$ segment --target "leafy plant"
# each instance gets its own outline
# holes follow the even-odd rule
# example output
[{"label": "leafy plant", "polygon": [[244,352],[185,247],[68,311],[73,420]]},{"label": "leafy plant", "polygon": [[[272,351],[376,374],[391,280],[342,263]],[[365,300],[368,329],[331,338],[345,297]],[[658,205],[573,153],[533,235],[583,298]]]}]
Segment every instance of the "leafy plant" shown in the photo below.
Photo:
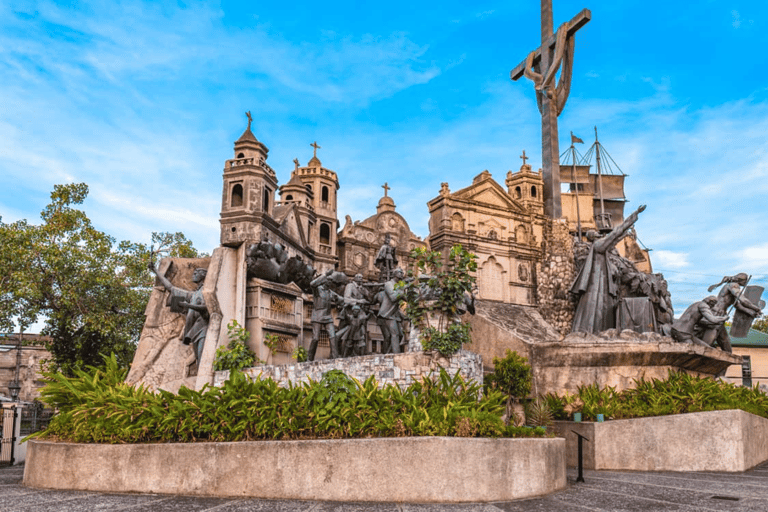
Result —
[{"label": "leafy plant", "polygon": [[[411,257],[414,261],[413,268],[409,270],[409,278],[400,285],[406,305],[406,314],[410,321],[422,331],[421,340],[425,350],[437,350],[445,356],[450,356],[459,350],[463,344],[471,342],[469,324],[464,324],[458,321],[459,313],[464,310],[466,297],[472,293],[476,280],[473,274],[477,268],[476,256],[462,248],[461,244],[451,247],[444,266],[442,253],[421,248],[412,249]],[[434,312],[439,318],[437,327],[430,327],[428,319]]]},{"label": "leafy plant", "polygon": [[433,350],[445,355],[450,355],[459,351],[464,343],[470,343],[470,325],[467,323],[453,323],[446,328],[444,333],[438,329],[430,326],[425,328],[422,334],[422,345],[425,350]]},{"label": "leafy plant", "polygon": [[236,320],[232,320],[227,326],[229,342],[227,347],[219,347],[216,352],[214,363],[214,371],[229,370],[240,370],[244,368],[254,366],[255,362],[263,363],[256,356],[247,346],[247,342],[250,338],[249,332],[239,324]]},{"label": "leafy plant", "polygon": [[532,426],[551,427],[554,423],[554,415],[547,400],[539,397],[525,404],[526,423]]},{"label": "leafy plant", "polygon": [[494,357],[493,361],[494,371],[487,375],[484,380],[486,393],[492,390],[498,390],[505,394],[507,398],[506,403],[506,413],[508,421],[515,417],[512,408],[512,404],[515,399],[521,399],[528,396],[531,390],[532,384],[532,370],[525,357],[520,356],[517,352],[507,349],[505,357],[501,358]]},{"label": "leafy plant", "polygon": [[48,383],[42,391],[45,401],[59,409],[46,431],[32,435],[77,442],[110,443],[224,441],[248,440],[422,436],[427,435],[489,437],[511,436],[520,437],[546,435],[541,430],[509,428],[503,424],[504,395],[497,391],[481,394],[478,383],[464,381],[460,375],[451,376],[444,371],[414,383],[405,389],[390,385],[380,388],[373,377],[361,383],[338,371],[327,372],[321,380],[281,387],[271,379],[251,379],[235,369],[221,387],[195,391],[182,387],[177,395],[164,391],[153,393],[142,387],[135,388],[124,383],[125,372],[112,357],[102,371],[93,367],[70,378],[56,372],[47,374]]},{"label": "leafy plant", "polygon": [[748,388],[709,378],[696,377],[682,372],[674,372],[670,371],[666,379],[635,380],[635,387],[618,392],[612,387],[601,388],[594,384],[580,387],[578,393],[572,397],[558,398],[566,403],[569,399],[573,412],[581,412],[584,419],[595,421],[597,414],[604,414],[606,419],[620,419],[718,410],[739,409],[768,418],[768,396],[756,387]]},{"label": "leafy plant", "polygon": [[264,333],[263,338],[263,343],[269,348],[271,353],[274,355],[276,352],[280,342],[280,339],[278,335],[269,333]]},{"label": "leafy plant", "polygon": [[308,361],[308,353],[306,349],[302,346],[298,346],[292,353],[292,358],[299,363]]}]

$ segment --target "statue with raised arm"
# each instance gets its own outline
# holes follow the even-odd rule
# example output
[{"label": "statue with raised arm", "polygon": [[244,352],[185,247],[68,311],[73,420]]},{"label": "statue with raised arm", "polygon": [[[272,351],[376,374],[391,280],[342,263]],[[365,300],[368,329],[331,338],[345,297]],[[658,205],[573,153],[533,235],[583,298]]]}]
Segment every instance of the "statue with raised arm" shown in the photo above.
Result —
[{"label": "statue with raised arm", "polygon": [[209,322],[209,313],[203,295],[202,290],[208,269],[202,268],[195,269],[192,280],[197,284],[197,290],[191,291],[176,287],[163,275],[157,272],[151,260],[148,266],[150,271],[154,273],[164,288],[170,292],[170,307],[173,312],[185,314],[186,318],[182,341],[186,345],[192,345],[196,360],[199,366],[202,354]]},{"label": "statue with raised arm", "polygon": [[[744,273],[740,273],[733,276],[726,276],[718,283],[709,287],[707,291],[711,292],[718,287],[725,284],[720,290],[717,297],[717,301],[713,308],[714,314],[728,316],[730,307],[734,306],[737,312],[748,317],[753,318],[759,316],[762,312],[760,306],[753,303],[748,298],[743,296],[743,292],[742,287],[746,286],[749,280],[749,276]],[[732,352],[730,337],[724,325],[717,325],[707,330],[703,335],[703,339],[708,345],[712,345],[716,342],[725,352]]]},{"label": "statue with raised arm", "polygon": [[574,316],[572,327],[572,332],[579,332],[598,333],[615,327],[615,309],[618,298],[616,278],[617,269],[609,262],[608,253],[627,233],[637,220],[640,213],[645,210],[646,206],[642,205],[618,226],[601,238],[592,230],[587,233],[587,237],[592,243],[583,265],[570,289],[571,294],[578,298],[578,303]]}]

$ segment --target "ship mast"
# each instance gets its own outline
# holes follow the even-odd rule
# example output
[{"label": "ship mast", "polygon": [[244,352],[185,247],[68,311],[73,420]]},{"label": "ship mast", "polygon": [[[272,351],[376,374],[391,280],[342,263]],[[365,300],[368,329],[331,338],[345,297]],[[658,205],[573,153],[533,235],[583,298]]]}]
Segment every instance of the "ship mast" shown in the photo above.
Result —
[{"label": "ship mast", "polygon": [[603,224],[603,227],[611,229],[612,225],[610,221],[606,222],[606,216],[604,206],[601,166],[600,149],[600,145],[598,140],[597,127],[594,127],[595,135],[595,146],[596,162],[598,177],[598,185],[600,201],[600,219]]}]

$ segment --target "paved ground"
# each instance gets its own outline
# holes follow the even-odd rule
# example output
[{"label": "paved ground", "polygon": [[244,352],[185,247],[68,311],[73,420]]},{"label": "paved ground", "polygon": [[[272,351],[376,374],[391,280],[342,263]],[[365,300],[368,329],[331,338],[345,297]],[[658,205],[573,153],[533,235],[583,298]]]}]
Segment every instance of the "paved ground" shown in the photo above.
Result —
[{"label": "paved ground", "polygon": [[568,470],[568,488],[542,498],[499,503],[451,505],[430,505],[395,503],[348,503],[297,501],[277,501],[253,499],[227,499],[135,494],[129,495],[55,491],[31,489],[22,486],[23,466],[0,468],[0,508],[3,512],[22,511],[208,511],[227,512],[234,511],[393,512],[480,511],[484,512],[551,511],[713,511],[721,512],[756,511],[768,511],[768,462],[746,473],[664,473],[593,471],[585,471],[585,483],[575,483],[576,471]]}]

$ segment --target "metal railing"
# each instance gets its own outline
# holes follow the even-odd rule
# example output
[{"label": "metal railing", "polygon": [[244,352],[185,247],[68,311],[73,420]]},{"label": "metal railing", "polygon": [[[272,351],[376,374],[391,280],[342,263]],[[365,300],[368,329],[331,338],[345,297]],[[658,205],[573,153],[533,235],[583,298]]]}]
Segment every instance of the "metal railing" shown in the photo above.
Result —
[{"label": "metal railing", "polygon": [[15,433],[16,429],[16,424],[18,417],[17,407],[2,408],[2,419],[0,422],[0,465],[13,465],[15,462],[14,453],[16,441]]}]

